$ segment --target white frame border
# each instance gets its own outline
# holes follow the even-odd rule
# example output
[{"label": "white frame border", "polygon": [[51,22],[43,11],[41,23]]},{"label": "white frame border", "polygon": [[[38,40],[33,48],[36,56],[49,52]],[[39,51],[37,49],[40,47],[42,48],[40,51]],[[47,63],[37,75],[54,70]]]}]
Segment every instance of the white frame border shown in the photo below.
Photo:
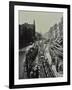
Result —
[{"label": "white frame border", "polygon": [[[54,8],[50,7],[52,8],[48,7],[42,7],[28,6],[14,6],[14,35],[15,39],[14,42],[14,49],[15,47],[14,52],[14,57],[15,55],[14,60],[14,83],[15,85],[19,85],[22,84],[20,85],[25,84],[33,84],[44,83],[48,83],[63,82],[67,82],[67,56],[66,58],[67,54],[67,9],[63,8]],[[19,30],[18,25],[19,25],[18,22],[18,11],[20,10],[24,10],[28,11],[26,10],[30,11],[28,10],[33,11],[40,11],[55,12],[63,12],[63,43],[64,41],[63,46],[64,46],[63,49],[64,58],[63,59],[63,65],[64,71],[63,69],[64,73],[63,71],[63,77],[53,78],[47,78],[33,79],[19,79],[21,80],[18,79],[19,75],[18,77],[19,73],[19,69],[18,71],[19,67],[19,62],[18,58],[19,60],[19,55],[18,50],[19,52],[18,47],[19,49],[18,45],[19,46],[18,40],[19,42],[18,37],[19,37],[18,34],[19,36],[18,31],[19,31],[18,28]]]}]

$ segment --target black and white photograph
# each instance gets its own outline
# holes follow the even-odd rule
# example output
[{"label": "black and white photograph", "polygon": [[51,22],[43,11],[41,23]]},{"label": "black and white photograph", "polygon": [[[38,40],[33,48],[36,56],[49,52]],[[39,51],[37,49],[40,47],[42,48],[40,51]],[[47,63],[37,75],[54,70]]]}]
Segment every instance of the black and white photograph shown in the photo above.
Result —
[{"label": "black and white photograph", "polygon": [[12,88],[19,88],[36,87],[51,86],[66,85],[70,85],[70,5],[54,4],[37,3],[19,2],[10,2],[9,7],[9,31],[10,29],[9,36],[10,39],[9,44],[9,51],[10,49],[9,58],[9,87]]},{"label": "black and white photograph", "polygon": [[51,78],[62,77],[63,75],[63,13],[55,12],[40,12],[28,11],[20,10],[19,13],[19,18],[18,16],[19,20],[19,79],[23,79],[40,78]]}]

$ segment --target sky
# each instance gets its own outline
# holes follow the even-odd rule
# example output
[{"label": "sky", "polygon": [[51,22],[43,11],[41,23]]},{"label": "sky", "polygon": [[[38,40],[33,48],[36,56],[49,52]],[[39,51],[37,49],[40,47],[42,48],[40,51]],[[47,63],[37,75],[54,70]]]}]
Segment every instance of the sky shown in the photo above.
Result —
[{"label": "sky", "polygon": [[38,11],[29,11],[19,10],[18,14],[19,16],[19,24],[30,23],[28,24],[33,24],[34,19],[35,21],[35,25],[36,29],[35,27],[37,33],[38,32],[39,32],[43,34],[47,32],[49,31],[47,30],[51,29],[49,28],[60,21],[62,16],[63,16],[63,13],[59,12],[46,12],[42,11],[44,12]]}]

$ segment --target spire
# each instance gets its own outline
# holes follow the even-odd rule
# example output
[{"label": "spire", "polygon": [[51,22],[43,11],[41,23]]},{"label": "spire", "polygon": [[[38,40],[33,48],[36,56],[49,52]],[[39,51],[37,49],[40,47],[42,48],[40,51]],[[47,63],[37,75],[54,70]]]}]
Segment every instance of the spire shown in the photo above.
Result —
[{"label": "spire", "polygon": [[35,19],[33,22],[35,26]]},{"label": "spire", "polygon": [[35,29],[35,19],[33,22],[34,26],[34,31]]},{"label": "spire", "polygon": [[34,26],[35,24],[35,19],[33,22]]}]

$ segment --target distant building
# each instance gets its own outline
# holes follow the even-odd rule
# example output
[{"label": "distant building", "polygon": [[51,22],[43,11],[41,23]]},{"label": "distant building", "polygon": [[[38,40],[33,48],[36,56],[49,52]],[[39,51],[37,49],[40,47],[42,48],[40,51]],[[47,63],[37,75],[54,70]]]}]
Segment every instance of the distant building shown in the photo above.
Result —
[{"label": "distant building", "polygon": [[33,24],[23,23],[25,24],[19,25],[19,48],[22,48],[28,45],[32,42],[34,41],[35,35],[35,22],[34,20]]},{"label": "distant building", "polygon": [[49,32],[48,33],[48,39],[52,40],[51,41],[58,38],[63,38],[63,18],[61,18],[61,21],[57,24],[56,24],[50,28]]}]

